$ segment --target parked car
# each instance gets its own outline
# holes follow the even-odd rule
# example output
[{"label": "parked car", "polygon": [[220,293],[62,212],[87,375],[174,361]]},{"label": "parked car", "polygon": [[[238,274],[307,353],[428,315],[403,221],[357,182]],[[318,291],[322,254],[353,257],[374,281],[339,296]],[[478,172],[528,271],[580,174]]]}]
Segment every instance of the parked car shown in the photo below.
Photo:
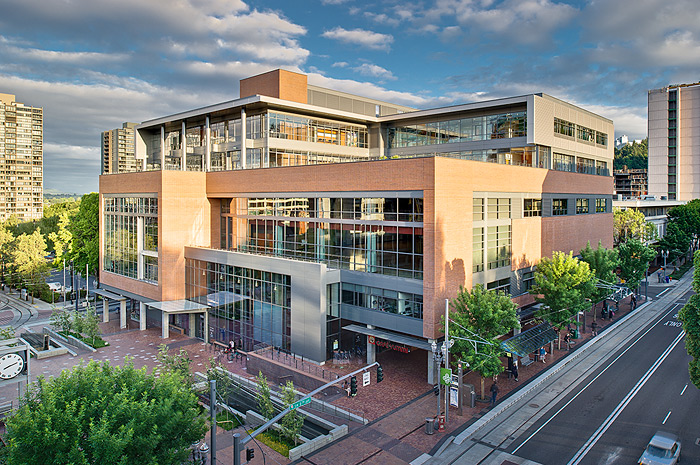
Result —
[{"label": "parked car", "polygon": [[651,439],[648,445],[639,460],[639,465],[675,465],[680,462],[681,444],[677,436],[669,433],[658,431]]},{"label": "parked car", "polygon": [[58,292],[61,290],[62,286],[60,282],[50,282],[48,283],[47,283],[51,291]]}]

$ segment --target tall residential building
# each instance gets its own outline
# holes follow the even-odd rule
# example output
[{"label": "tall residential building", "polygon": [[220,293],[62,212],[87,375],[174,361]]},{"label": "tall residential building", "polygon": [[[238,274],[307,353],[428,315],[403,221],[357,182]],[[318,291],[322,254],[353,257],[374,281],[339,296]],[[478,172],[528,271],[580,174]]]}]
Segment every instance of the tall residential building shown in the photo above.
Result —
[{"label": "tall residential building", "polygon": [[[320,363],[332,358],[337,348],[367,347],[368,359],[381,358],[377,348],[404,352],[419,351],[429,381],[433,375],[431,343],[442,337],[445,300],[476,285],[511,294],[519,307],[532,304],[533,271],[540,259],[560,250],[578,252],[589,243],[612,247],[612,121],[543,93],[440,108],[417,110],[309,85],[305,75],[279,70],[242,80],[238,99],[140,123],[135,129],[136,156],[145,171],[100,176],[100,292],[106,299],[133,299],[131,316],[142,328],[159,325],[165,338],[172,328],[205,340],[240,341],[245,350],[269,345]],[[120,325],[126,326],[128,316],[123,304]]]},{"label": "tall residential building", "polygon": [[0,93],[0,219],[5,220],[14,215],[22,221],[40,220],[43,215],[43,109],[39,107],[31,107],[15,101],[15,95]]},{"label": "tall residential building", "polygon": [[648,91],[649,183],[649,194],[666,197],[670,200],[689,201],[700,197],[700,83],[671,86]]},{"label": "tall residential building", "polygon": [[123,173],[139,171],[141,166],[136,161],[134,149],[134,128],[137,123],[124,122],[121,128],[102,132],[101,137],[101,174]]}]

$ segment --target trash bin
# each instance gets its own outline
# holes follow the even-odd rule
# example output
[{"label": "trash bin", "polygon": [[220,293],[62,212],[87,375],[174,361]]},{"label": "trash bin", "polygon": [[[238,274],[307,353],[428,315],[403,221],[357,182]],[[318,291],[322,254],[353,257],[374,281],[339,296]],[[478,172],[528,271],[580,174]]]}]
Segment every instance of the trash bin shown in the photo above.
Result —
[{"label": "trash bin", "polygon": [[463,405],[467,405],[471,408],[475,408],[476,398],[474,385],[470,384],[463,384]]},{"label": "trash bin", "polygon": [[425,419],[426,424],[425,425],[425,430],[426,434],[431,435],[435,434],[434,433],[434,423],[435,419],[431,417]]},{"label": "trash bin", "polygon": [[573,332],[573,337],[574,339],[578,339],[580,336],[579,331],[578,329],[574,329]]}]

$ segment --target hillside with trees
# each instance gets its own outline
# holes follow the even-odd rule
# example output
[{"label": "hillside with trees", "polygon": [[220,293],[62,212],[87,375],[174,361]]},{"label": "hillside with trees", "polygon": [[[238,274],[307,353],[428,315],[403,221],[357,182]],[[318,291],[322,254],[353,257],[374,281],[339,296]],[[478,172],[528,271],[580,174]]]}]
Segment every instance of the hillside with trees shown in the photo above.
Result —
[{"label": "hillside with trees", "polygon": [[633,143],[626,145],[620,149],[614,148],[614,169],[616,170],[623,169],[626,165],[628,169],[648,169],[648,139],[644,139],[639,143]]}]

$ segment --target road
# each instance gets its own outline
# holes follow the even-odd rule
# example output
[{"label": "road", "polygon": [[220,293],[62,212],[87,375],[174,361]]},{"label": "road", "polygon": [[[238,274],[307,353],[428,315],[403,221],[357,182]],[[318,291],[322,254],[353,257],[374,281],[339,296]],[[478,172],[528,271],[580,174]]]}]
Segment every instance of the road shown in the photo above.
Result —
[{"label": "road", "polygon": [[684,462],[700,464],[700,446],[694,445],[700,436],[700,424],[697,420],[696,409],[700,402],[700,391],[690,383],[687,367],[690,358],[685,351],[684,339],[677,313],[691,294],[691,290],[675,301],[673,305],[643,331],[641,335],[620,348],[614,356],[588,376],[576,390],[572,391],[514,442],[509,451],[513,454],[539,463],[557,465],[635,463],[651,436],[659,429],[678,434],[681,439]]},{"label": "road", "polygon": [[635,463],[649,439],[659,429],[679,433],[683,443],[684,462],[700,463],[700,446],[694,445],[700,436],[700,424],[693,415],[700,400],[700,392],[689,381],[683,335],[677,313],[690,295],[690,276],[675,286],[663,289],[650,286],[649,294],[655,300],[615,323],[615,325],[534,380],[510,398],[504,400],[446,443],[435,455],[420,462],[427,464],[470,464],[499,465],[510,462],[516,464],[618,464]]}]

